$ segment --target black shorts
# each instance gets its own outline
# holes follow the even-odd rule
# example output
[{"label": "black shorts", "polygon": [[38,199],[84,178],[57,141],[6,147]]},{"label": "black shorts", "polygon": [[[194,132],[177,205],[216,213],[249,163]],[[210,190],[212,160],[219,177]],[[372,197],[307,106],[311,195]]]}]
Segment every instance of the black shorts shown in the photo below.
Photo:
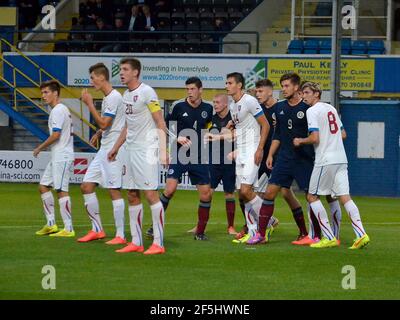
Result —
[{"label": "black shorts", "polygon": [[212,189],[216,189],[222,180],[223,188],[224,192],[229,193],[233,193],[235,190],[236,179],[235,170],[235,163],[231,164],[226,164],[210,165],[211,187]]}]

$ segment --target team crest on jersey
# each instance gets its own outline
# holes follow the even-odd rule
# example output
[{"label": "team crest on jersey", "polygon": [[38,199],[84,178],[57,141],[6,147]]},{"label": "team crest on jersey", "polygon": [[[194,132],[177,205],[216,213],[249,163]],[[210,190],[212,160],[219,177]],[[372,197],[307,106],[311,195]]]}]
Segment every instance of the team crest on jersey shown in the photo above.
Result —
[{"label": "team crest on jersey", "polygon": [[209,114],[205,111],[204,110],[201,114],[202,118],[206,119],[208,115]]},{"label": "team crest on jersey", "polygon": [[241,105],[239,105],[238,108],[238,112],[242,111],[241,110]]},{"label": "team crest on jersey", "polygon": [[136,95],[133,97],[133,101],[135,104],[138,99],[138,95]]},{"label": "team crest on jersey", "polygon": [[304,112],[303,111],[299,111],[297,114],[297,118],[299,119],[303,119],[304,117]]}]

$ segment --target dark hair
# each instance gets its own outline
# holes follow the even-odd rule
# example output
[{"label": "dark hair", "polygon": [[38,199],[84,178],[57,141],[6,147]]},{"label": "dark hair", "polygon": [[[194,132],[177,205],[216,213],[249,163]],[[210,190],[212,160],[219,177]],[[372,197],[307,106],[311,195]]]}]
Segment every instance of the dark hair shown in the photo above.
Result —
[{"label": "dark hair", "polygon": [[242,89],[244,89],[245,84],[245,80],[243,74],[236,72],[231,73],[227,74],[227,78],[234,78],[236,82],[237,83],[241,83],[242,85]]},{"label": "dark hair", "polygon": [[308,88],[314,93],[318,92],[319,94],[319,98],[321,98],[322,92],[321,86],[317,83],[308,81],[307,82],[303,82],[301,86],[301,91],[302,91],[306,88]]},{"label": "dark hair", "polygon": [[282,75],[280,79],[280,84],[282,84],[282,82],[286,80],[290,80],[292,84],[296,85],[300,85],[301,80],[300,76],[296,73],[289,73]]},{"label": "dark hair", "polygon": [[49,88],[51,92],[52,91],[56,91],[59,97],[60,95],[61,87],[58,81],[54,80],[48,80],[50,81],[46,81],[42,83],[41,82],[40,88],[41,90],[45,88]]},{"label": "dark hair", "polygon": [[140,75],[141,69],[141,64],[139,60],[135,58],[132,58],[128,57],[126,58],[122,58],[120,61],[120,65],[125,64],[129,64],[133,70],[137,70],[139,75]]},{"label": "dark hair", "polygon": [[273,84],[271,80],[267,79],[260,79],[262,80],[258,80],[255,85],[256,88],[265,87],[269,87],[273,88]]},{"label": "dark hair", "polygon": [[108,68],[103,64],[105,63],[98,63],[94,65],[92,65],[89,69],[89,73],[95,72],[94,73],[97,75],[103,75],[108,82],[109,80],[109,72]]},{"label": "dark hair", "polygon": [[185,82],[185,85],[194,84],[195,84],[198,89],[202,88],[203,84],[202,86],[202,81],[197,77],[192,77],[188,78]]}]

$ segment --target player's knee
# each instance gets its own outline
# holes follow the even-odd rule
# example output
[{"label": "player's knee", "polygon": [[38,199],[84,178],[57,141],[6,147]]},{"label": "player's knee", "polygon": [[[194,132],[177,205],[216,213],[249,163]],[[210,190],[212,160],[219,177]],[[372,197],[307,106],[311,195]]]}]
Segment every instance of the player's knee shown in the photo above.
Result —
[{"label": "player's knee", "polygon": [[81,192],[84,194],[92,193],[89,191],[91,191],[90,189],[90,185],[86,183],[82,183],[80,186]]},{"label": "player's knee", "polygon": [[244,201],[249,201],[251,197],[252,189],[246,186],[245,187],[241,187],[240,192],[239,190],[241,199],[246,200]]},{"label": "player's knee", "polygon": [[129,205],[133,206],[134,205],[139,205],[141,202],[140,195],[139,191],[135,190],[129,190],[127,194],[128,201]]},{"label": "player's knee", "polygon": [[45,193],[49,191],[49,190],[50,189],[45,186],[39,184],[38,189],[41,194]]},{"label": "player's knee", "polygon": [[209,190],[205,190],[200,193],[200,200],[206,202],[210,202],[212,198],[212,194],[211,189]]}]

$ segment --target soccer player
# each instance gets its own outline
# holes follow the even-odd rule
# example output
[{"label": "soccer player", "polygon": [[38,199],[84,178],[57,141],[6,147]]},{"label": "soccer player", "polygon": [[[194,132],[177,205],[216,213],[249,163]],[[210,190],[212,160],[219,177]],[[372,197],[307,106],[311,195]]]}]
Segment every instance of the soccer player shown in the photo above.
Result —
[{"label": "soccer player", "polygon": [[[275,106],[278,101],[273,96],[273,83],[268,79],[263,79],[256,82],[255,94],[266,116],[271,128],[275,128],[276,118],[276,111]],[[303,213],[300,202],[297,199],[291,188],[287,188],[281,187],[281,194],[291,209],[294,218],[299,229],[299,240],[301,240],[304,230],[302,230],[302,222],[304,219]],[[271,145],[272,142],[273,130],[270,130],[264,149],[263,157],[258,174],[258,185],[257,192],[263,195],[266,190],[271,173],[271,169],[267,168],[266,162]],[[273,229],[278,224],[278,220],[273,215],[269,222],[269,228],[272,224]],[[300,243],[296,240],[291,243],[296,245]]]},{"label": "soccer player", "polygon": [[[51,146],[51,159],[46,168],[39,184],[39,190],[42,199],[45,216],[47,220],[47,224],[40,230],[35,233],[38,235],[48,235],[56,237],[74,237],[75,233],[73,227],[71,213],[71,200],[68,192],[69,186],[69,180],[72,173],[74,157],[73,144],[73,127],[71,115],[69,110],[65,105],[60,102],[60,85],[55,79],[41,83],[40,88],[43,101],[52,108],[49,117],[48,124],[50,135],[43,143],[33,150],[34,157],[37,157],[41,151]],[[64,229],[59,231],[55,221],[54,197],[51,191],[51,186],[57,192],[61,215],[64,223]]]},{"label": "soccer player", "polygon": [[[264,195],[264,200],[260,212],[259,233],[249,240],[250,244],[265,243],[265,232],[274,210],[274,201],[282,187],[289,189],[295,179],[301,190],[307,192],[314,161],[314,150],[310,146],[306,146],[299,148],[294,148],[293,143],[293,137],[308,137],[306,110],[310,107],[303,102],[298,92],[300,84],[300,77],[294,73],[282,75],[280,80],[283,96],[287,99],[279,102],[275,105],[276,124],[272,142],[267,159],[267,167],[272,170],[271,175],[267,189]],[[311,244],[313,240],[309,238],[305,224],[304,215],[300,206],[294,217],[300,230],[300,234],[297,240],[299,244]],[[274,157],[279,148],[279,152],[273,166]]]},{"label": "soccer player", "polygon": [[347,167],[347,159],[342,139],[344,133],[342,124],[338,114],[335,108],[329,104],[320,101],[322,91],[317,83],[307,82],[302,85],[303,100],[311,106],[307,111],[308,127],[310,134],[308,137],[296,138],[293,141],[294,146],[299,147],[306,145],[314,145],[316,155],[315,162],[309,186],[308,200],[318,219],[324,237],[320,242],[310,245],[312,248],[322,248],[338,246],[337,240],[330,226],[326,211],[319,198],[320,195],[333,195],[338,197],[340,201],[344,206],[351,220],[352,226],[357,238],[349,249],[360,249],[367,245],[370,241],[369,237],[364,230],[361,220],[359,210],[350,196]]},{"label": "soccer player", "polygon": [[236,154],[236,187],[239,191],[239,197],[244,201],[245,207],[245,215],[248,232],[242,238],[233,240],[234,243],[244,243],[257,234],[257,224],[259,213],[262,203],[262,199],[253,191],[253,186],[257,186],[258,171],[263,155],[263,150],[270,128],[267,120],[261,107],[256,98],[244,92],[244,87],[245,81],[243,75],[237,72],[227,74],[226,87],[227,92],[232,98],[230,109],[235,127],[236,143],[237,147]]},{"label": "soccer player", "polygon": [[159,172],[159,163],[166,164],[168,160],[166,145],[166,127],[159,101],[156,93],[153,88],[139,81],[141,69],[141,62],[134,58],[125,58],[120,61],[120,81],[128,87],[123,96],[123,105],[126,116],[126,126],[122,131],[114,146],[108,154],[109,160],[114,160],[126,139],[126,145],[128,161],[127,169],[130,179],[129,184],[122,187],[128,189],[128,195],[130,223],[132,242],[123,248],[115,251],[122,253],[144,251],[142,233],[143,209],[140,196],[142,190],[150,206],[154,231],[153,245],[143,254],[165,254],[164,241],[164,209],[158,194]]},{"label": "soccer player", "polygon": [[99,115],[93,102],[93,99],[86,89],[82,91],[82,101],[87,105],[90,112],[100,129],[91,139],[91,143],[95,144],[101,136],[101,147],[90,165],[84,177],[81,186],[81,190],[83,194],[86,211],[92,223],[92,229],[83,237],[77,240],[80,242],[87,242],[105,238],[105,233],[102,226],[99,208],[99,203],[95,191],[96,186],[99,184],[108,189],[112,202],[114,216],[116,228],[116,233],[115,238],[105,243],[110,245],[125,244],[126,242],[124,232],[124,216],[125,204],[121,194],[122,174],[123,170],[121,160],[109,161],[107,155],[115,143],[125,125],[125,116],[122,104],[122,97],[120,93],[114,89],[109,81],[109,71],[103,63],[98,63],[89,68],[91,82],[95,89],[101,91],[104,95],[101,111],[101,115]]},{"label": "soccer player", "polygon": [[210,158],[211,162],[210,169],[211,183],[212,193],[216,189],[221,181],[222,181],[225,198],[225,203],[228,226],[227,230],[228,234],[233,235],[237,234],[234,227],[235,203],[235,182],[236,178],[235,171],[235,163],[227,158],[228,154],[233,151],[233,142],[228,139],[224,139],[224,132],[231,136],[231,131],[227,127],[228,124],[232,119],[228,105],[228,96],[225,94],[217,94],[213,99],[213,105],[215,113],[212,118],[212,125],[209,133],[205,135],[205,141],[210,141],[211,144],[210,149],[211,153]]},{"label": "soccer player", "polygon": [[171,138],[173,138],[171,157],[171,163],[169,167],[165,188],[160,198],[166,211],[169,203],[175,192],[183,174],[188,173],[192,185],[195,185],[198,191],[200,201],[198,209],[198,220],[197,227],[193,230],[195,233],[194,239],[202,241],[208,239],[205,234],[205,230],[209,217],[212,197],[212,193],[210,185],[210,174],[208,160],[204,161],[204,154],[202,158],[202,149],[203,143],[202,130],[208,130],[211,126],[213,111],[213,106],[202,100],[202,81],[197,77],[191,77],[186,80],[185,85],[187,93],[186,99],[178,101],[174,104],[171,111],[167,116],[167,124]]}]

